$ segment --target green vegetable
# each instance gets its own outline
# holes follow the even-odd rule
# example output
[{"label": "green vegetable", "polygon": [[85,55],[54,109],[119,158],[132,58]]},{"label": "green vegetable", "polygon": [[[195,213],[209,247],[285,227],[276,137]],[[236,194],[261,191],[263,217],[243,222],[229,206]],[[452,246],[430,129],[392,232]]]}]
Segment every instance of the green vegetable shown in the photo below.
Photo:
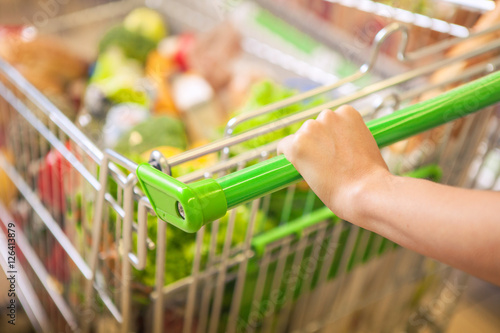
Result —
[{"label": "green vegetable", "polygon": [[149,98],[145,90],[140,87],[138,83],[143,79],[144,73],[143,67],[141,63],[134,59],[127,58],[123,52],[119,48],[113,47],[98,56],[94,72],[90,80],[90,84],[97,86],[109,100],[116,104],[123,103],[136,103],[147,107],[149,104]]},{"label": "green vegetable", "polygon": [[136,33],[155,42],[158,42],[167,36],[167,29],[164,23],[162,16],[157,12],[148,8],[137,8],[127,15],[123,23],[124,27],[128,30],[132,32]]},{"label": "green vegetable", "polygon": [[[194,259],[196,234],[190,234],[171,226],[167,226],[167,245],[166,254],[167,258],[165,268],[165,284],[169,284],[185,277],[190,276]],[[236,213],[234,225],[233,237],[231,242],[232,246],[243,243],[250,218],[250,209],[244,205],[235,209]],[[137,281],[148,286],[155,286],[156,258],[156,250],[149,250],[147,254],[147,261],[145,269],[140,271],[134,269],[134,276]],[[215,249],[216,253],[221,253],[224,245],[227,226],[230,214],[229,213],[219,220],[219,228],[216,240]],[[201,249],[201,265],[206,264],[210,248],[211,232],[212,225],[208,225],[208,229],[205,233]],[[157,218],[149,215],[148,220],[148,236],[154,242],[156,242],[157,232]],[[257,213],[256,222],[258,228],[265,230],[269,230],[273,225],[260,211]],[[134,234],[133,246],[136,251],[137,235]],[[160,220],[159,223],[166,223]]]},{"label": "green vegetable", "polygon": [[119,25],[112,28],[104,35],[99,44],[99,53],[101,54],[105,52],[113,46],[121,49],[128,58],[139,60],[143,65],[146,61],[148,54],[156,48],[157,42],[145,37],[139,33],[133,32],[127,29],[122,25]]},{"label": "green vegetable", "polygon": [[[263,80],[253,85],[246,103],[241,110],[237,111],[233,116],[236,116],[251,111],[253,111],[264,106],[287,98],[296,95],[297,91],[288,88],[269,80]],[[283,117],[303,110],[308,107],[316,106],[324,102],[323,98],[319,97],[300,103],[294,104],[264,115],[246,121],[235,128],[234,134],[241,133],[252,129],[264,124],[274,122]],[[297,123],[289,126],[258,137],[245,142],[240,145],[233,147],[232,153],[236,155],[243,152],[263,145],[274,141],[296,132],[302,123]]]},{"label": "green vegetable", "polygon": [[159,146],[170,146],[179,148],[183,150],[186,149],[188,143],[186,133],[183,124],[180,120],[167,116],[153,117],[135,126],[129,131],[121,137],[114,149],[119,153],[132,159],[137,161],[139,155],[146,151]]}]

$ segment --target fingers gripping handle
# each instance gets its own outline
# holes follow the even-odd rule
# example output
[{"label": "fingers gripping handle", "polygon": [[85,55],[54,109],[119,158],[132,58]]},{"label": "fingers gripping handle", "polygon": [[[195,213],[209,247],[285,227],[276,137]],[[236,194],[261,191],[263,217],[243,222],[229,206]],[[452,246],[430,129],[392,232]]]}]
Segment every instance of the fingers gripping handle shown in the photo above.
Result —
[{"label": "fingers gripping handle", "polygon": [[[288,186],[301,180],[301,176],[289,161],[281,155],[217,179],[207,179],[187,185],[155,169],[147,164],[140,165],[137,170],[137,176],[157,215],[164,220],[187,232],[195,232],[207,223],[224,216],[228,209],[263,196]],[[500,101],[500,71],[454,89],[427,101],[415,104],[387,116],[370,121],[366,123],[380,148],[475,112]]]}]

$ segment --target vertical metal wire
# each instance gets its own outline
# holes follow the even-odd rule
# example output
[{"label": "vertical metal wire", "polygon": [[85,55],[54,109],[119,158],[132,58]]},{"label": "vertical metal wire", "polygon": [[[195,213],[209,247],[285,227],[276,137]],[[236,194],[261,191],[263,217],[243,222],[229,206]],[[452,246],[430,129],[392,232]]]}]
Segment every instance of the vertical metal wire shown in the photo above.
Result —
[{"label": "vertical metal wire", "polygon": [[167,243],[166,236],[166,232],[167,224],[163,221],[157,217],[157,229],[156,252],[156,264],[155,287],[154,311],[153,322],[153,332],[158,333],[163,332],[162,322],[163,306],[163,295],[162,288],[164,284],[165,280],[166,245]]},{"label": "vertical metal wire", "polygon": [[[468,132],[472,124],[473,117],[466,117],[461,125],[464,130],[460,133],[458,137],[451,139],[447,144],[448,151],[447,152],[448,157],[444,160],[446,164],[445,169],[449,170],[448,174],[443,175],[443,182],[447,184],[452,184],[454,180],[453,179],[453,170],[454,172],[458,161],[457,149],[460,145],[464,143],[466,137],[465,133]],[[457,124],[455,121],[454,128],[456,128]]]},{"label": "vertical metal wire", "polygon": [[183,332],[186,333],[192,332],[192,328],[195,309],[196,296],[199,279],[201,259],[201,251],[203,243],[203,239],[205,232],[205,225],[197,232],[196,237],[195,254],[193,263],[192,274],[192,281],[189,286],[187,300],[186,310],[184,318]]},{"label": "vertical metal wire", "polygon": [[[204,284],[203,294],[201,299],[199,319],[198,332],[200,333],[206,330],[208,320],[210,300],[213,290],[214,281],[212,276],[205,277]],[[217,237],[219,229],[220,220],[216,220],[210,224],[210,241],[208,257],[207,268],[213,266],[215,261],[216,255],[217,245]]]},{"label": "vertical metal wire", "polygon": [[[91,279],[86,283],[85,294],[85,312],[88,313],[91,311],[94,292],[94,280],[98,265],[98,253],[102,230],[101,229],[101,224],[105,202],[106,190],[108,178],[108,167],[109,160],[107,156],[105,155],[102,162],[99,178],[100,185],[101,187],[96,198],[96,203],[92,226],[92,242],[89,259],[89,264],[92,274]],[[90,328],[91,323],[84,319],[82,326],[83,332],[87,332]]]},{"label": "vertical metal wire", "polygon": [[[335,293],[332,293],[331,296],[332,301],[329,307],[330,311],[330,315],[327,317],[335,317],[335,315],[338,310],[339,303],[341,302],[342,290],[346,281],[347,275],[348,277],[347,271],[350,257],[351,257],[355,244],[359,230],[359,227],[352,225],[350,227],[349,235],[346,241],[345,247],[343,249],[342,254],[337,273]],[[292,319],[291,325],[295,328],[299,328],[303,327],[304,323],[302,322],[302,318],[299,316]]]},{"label": "vertical metal wire", "polygon": [[293,207],[293,201],[296,190],[296,186],[295,184],[291,186],[289,186],[286,190],[286,194],[283,207],[283,210],[281,214],[280,223],[281,224],[288,222],[290,219],[291,212]]},{"label": "vertical metal wire", "polygon": [[[332,266],[334,263],[334,256],[339,245],[339,240],[344,226],[343,223],[337,223],[332,227],[331,235],[328,241],[328,245],[325,252],[325,256],[319,274],[317,283],[318,287],[314,297],[315,302],[311,302],[311,313],[316,314],[315,320],[320,320],[320,314],[326,307],[324,302],[331,303],[321,294],[322,287],[326,282],[330,273]],[[285,328],[285,325],[288,320],[288,315],[283,321],[283,323],[281,327]]]},{"label": "vertical metal wire", "polygon": [[470,177],[469,181],[466,185],[469,187],[474,188],[478,186],[478,179],[483,169],[486,158],[493,152],[500,137],[500,122],[496,116],[491,119],[490,125],[488,129],[488,134],[483,141],[484,149],[479,149],[476,154],[474,161],[471,165],[469,172],[472,173],[472,177]]},{"label": "vertical metal wire", "polygon": [[[124,188],[124,208],[125,216],[123,226],[123,237],[122,246],[123,254],[121,283],[120,287],[121,295],[121,308],[123,320],[121,330],[124,333],[129,332],[130,318],[130,287],[131,279],[130,262],[128,256],[131,250],[133,213],[134,213],[133,190],[137,180],[135,174],[130,174],[127,178],[127,182]],[[161,270],[161,275],[157,273],[157,286],[163,286],[164,276],[164,264],[165,260],[162,260],[163,265],[157,265],[157,270]],[[159,247],[157,251],[157,256],[161,258],[165,256],[166,248]],[[161,290],[157,290],[158,294],[159,294],[156,302],[161,303],[162,299],[160,295],[162,295]],[[155,308],[155,315],[158,315],[156,306]],[[161,236],[165,239],[165,233]],[[158,251],[162,253],[162,255],[158,255]],[[164,221],[159,221],[160,225]],[[158,233],[159,237],[162,234]]]},{"label": "vertical metal wire", "polygon": [[462,187],[462,186],[466,185],[467,179],[469,175],[470,163],[474,158],[475,153],[479,150],[479,146],[481,143],[483,138],[487,136],[487,127],[488,122],[492,119],[492,115],[494,111],[494,107],[489,107],[483,111],[474,118],[474,122],[473,126],[475,130],[471,133],[469,133],[467,140],[467,145],[463,147],[462,153],[460,155],[461,161],[460,166],[458,170],[455,184]]},{"label": "vertical metal wire", "polygon": [[365,249],[368,241],[368,238],[370,234],[367,230],[363,230],[361,237],[361,241],[359,242],[355,251],[352,255],[352,260],[353,264],[352,271],[349,275],[348,282],[350,286],[345,293],[345,299],[342,303],[342,306],[346,309],[353,309],[357,308],[355,304],[362,299],[360,294],[361,292],[360,288],[362,287],[364,280],[370,275],[365,275],[367,272],[365,267],[362,269],[358,269],[358,264],[361,259],[361,256]]},{"label": "vertical metal wire", "polygon": [[[209,328],[208,332],[212,333],[216,332],[219,324],[219,320],[221,309],[222,299],[224,292],[225,286],[225,282],[227,271],[227,261],[229,257],[233,235],[234,225],[236,218],[236,208],[230,211],[228,220],[227,222],[225,238],[224,244],[220,258],[220,264],[215,287],[213,304],[212,305],[212,312],[211,312]],[[240,169],[244,166],[242,164],[239,169]]]},{"label": "vertical metal wire", "polygon": [[[252,303],[252,309],[247,319],[248,324],[246,328],[247,332],[250,333],[254,332],[259,324],[261,319],[261,303],[264,290],[265,282],[267,279],[267,274],[270,262],[271,262],[271,253],[267,247],[263,254],[261,262],[259,264],[259,269],[255,289],[253,294]],[[254,317],[254,309],[256,313]]]},{"label": "vertical metal wire", "polygon": [[296,312],[303,317],[304,327],[313,320],[315,313],[311,312],[311,307],[315,301],[312,297],[312,288],[311,284],[316,271],[317,266],[320,259],[320,252],[323,246],[323,241],[325,240],[326,230],[326,223],[319,224],[319,226],[313,241],[311,252],[306,261],[303,268],[305,272],[301,278],[302,280],[302,287],[301,294],[303,294]]},{"label": "vertical metal wire", "polygon": [[239,265],[238,271],[236,279],[236,283],[233,295],[226,332],[230,333],[236,331],[240,309],[242,296],[244,289],[247,271],[248,262],[249,258],[247,253],[249,252],[256,222],[258,215],[258,209],[260,205],[260,198],[251,202],[251,212],[249,224],[248,224],[245,238],[243,246],[243,252],[244,260]]},{"label": "vertical metal wire", "polygon": [[293,256],[293,260],[289,275],[285,281],[285,292],[283,297],[283,301],[284,305],[281,310],[279,314],[278,321],[278,331],[285,329],[288,319],[292,310],[293,304],[292,305],[294,294],[296,293],[297,283],[300,278],[301,269],[301,265],[305,249],[306,238],[304,235],[298,242],[295,247],[294,251],[289,255]]},{"label": "vertical metal wire", "polygon": [[[268,306],[266,307],[266,311],[262,319],[263,323],[262,332],[268,332],[272,330],[272,325],[277,305],[277,301],[281,294],[281,290],[283,274],[290,254],[290,243],[286,242],[280,249],[276,263],[276,267],[274,270],[270,290],[268,293]],[[271,279],[271,275],[269,278]]]}]

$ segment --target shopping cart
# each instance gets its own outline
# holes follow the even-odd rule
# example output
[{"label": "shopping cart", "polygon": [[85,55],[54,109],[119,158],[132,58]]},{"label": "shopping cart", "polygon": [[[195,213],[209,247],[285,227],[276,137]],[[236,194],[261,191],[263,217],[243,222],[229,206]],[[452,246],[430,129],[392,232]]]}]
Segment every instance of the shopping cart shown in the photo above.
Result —
[{"label": "shopping cart", "polygon": [[[446,80],[429,83],[425,78],[441,68],[491,53],[500,47],[498,38],[454,57],[444,57],[441,51],[500,30],[500,26],[427,46],[414,52],[404,52],[409,30],[396,22],[379,31],[372,46],[371,56],[359,70],[346,78],[234,118],[227,125],[223,139],[164,160],[159,154],[154,161],[161,172],[146,165],[140,166],[112,151],[101,151],[52,104],[11,67],[0,59],[0,127],[7,146],[16,153],[15,161],[0,153],[0,167],[20,191],[17,200],[9,207],[0,206],[0,218],[4,226],[15,221],[18,251],[19,297],[36,330],[45,331],[174,331],[195,332],[238,331],[393,331],[397,329],[415,331],[426,326],[442,330],[463,288],[464,276],[446,266],[402,248],[377,235],[337,219],[302,182],[298,174],[282,157],[272,158],[278,143],[259,139],[269,133],[313,117],[323,109],[350,103],[361,109],[381,147],[481,108],[460,123],[448,123],[439,137],[424,137],[416,149],[387,147],[383,151],[394,172],[429,178],[453,185],[485,188],[498,186],[500,137],[498,113],[492,105],[498,98],[498,72],[479,80],[450,95],[441,95],[431,109],[428,103],[409,106],[423,94],[480,78],[496,69],[499,60],[488,56]],[[77,190],[67,197],[63,213],[41,202],[33,165],[53,149],[59,152],[67,165],[66,176]],[[235,130],[241,123],[332,90],[339,95],[323,104],[265,123],[241,134]],[[399,56],[404,71],[360,85],[353,84],[375,72],[382,45],[396,35],[400,36]],[[194,2],[167,1],[162,8],[173,22],[190,17],[189,24],[203,27],[216,19]],[[169,170],[212,153],[219,156],[215,164],[176,178],[168,177]],[[269,60],[284,53],[250,36],[245,41],[245,50]],[[84,23],[74,15],[57,19],[49,29],[71,35],[70,26]],[[125,13],[140,2],[126,1],[109,5],[107,13]],[[301,59],[288,56],[287,66],[299,73],[311,68]],[[317,64],[314,77],[323,83],[332,78]],[[196,206],[180,194],[192,193],[207,201]],[[250,142],[252,149],[236,155],[232,147]],[[386,113],[397,131],[386,131]],[[408,113],[417,118],[417,123],[404,121]],[[277,224],[266,222],[271,215]],[[391,113],[405,106],[405,112]],[[7,262],[2,251],[2,267]],[[440,116],[444,109],[450,118]]]}]

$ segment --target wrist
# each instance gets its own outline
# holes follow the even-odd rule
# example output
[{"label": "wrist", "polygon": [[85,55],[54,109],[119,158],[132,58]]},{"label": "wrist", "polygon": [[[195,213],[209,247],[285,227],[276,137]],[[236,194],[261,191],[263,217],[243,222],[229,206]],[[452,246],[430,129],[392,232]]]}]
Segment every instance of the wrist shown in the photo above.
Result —
[{"label": "wrist", "polygon": [[353,185],[351,192],[349,205],[350,209],[345,219],[350,222],[365,228],[372,229],[371,225],[382,218],[385,210],[383,204],[388,201],[397,181],[398,177],[393,175],[386,169],[381,169],[371,173]]}]

